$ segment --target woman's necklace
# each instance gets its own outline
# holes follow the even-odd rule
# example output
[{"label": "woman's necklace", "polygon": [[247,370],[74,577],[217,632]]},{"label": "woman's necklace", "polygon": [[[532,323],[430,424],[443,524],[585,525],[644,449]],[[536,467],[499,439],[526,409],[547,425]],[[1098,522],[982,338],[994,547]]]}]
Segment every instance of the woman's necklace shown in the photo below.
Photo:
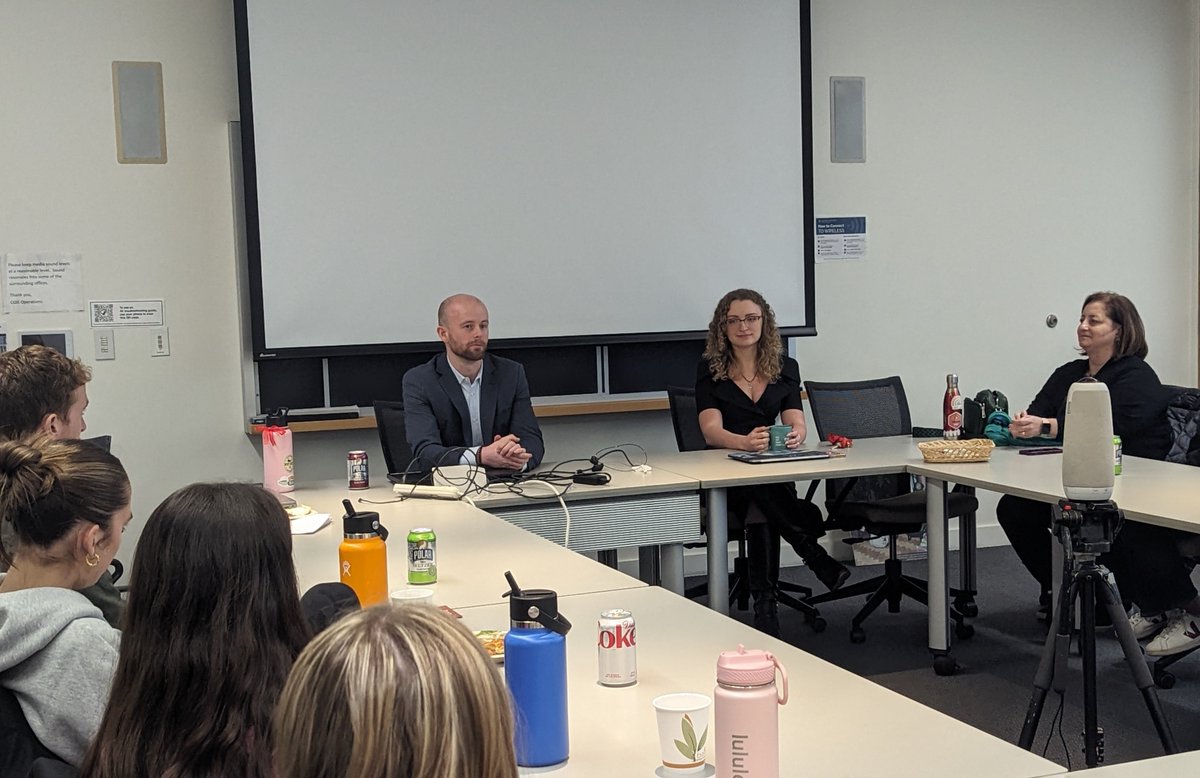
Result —
[{"label": "woman's necklace", "polygon": [[757,371],[749,378],[745,376],[743,372],[739,368],[739,375],[742,380],[745,381],[748,387],[752,387],[754,382],[758,376]]}]

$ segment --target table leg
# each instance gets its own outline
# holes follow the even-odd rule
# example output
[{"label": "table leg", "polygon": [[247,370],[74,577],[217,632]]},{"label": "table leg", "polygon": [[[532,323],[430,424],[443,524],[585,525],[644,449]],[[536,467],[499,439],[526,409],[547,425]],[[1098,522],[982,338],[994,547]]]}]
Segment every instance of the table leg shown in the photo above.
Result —
[{"label": "table leg", "polygon": [[684,549],[682,544],[666,544],[659,547],[660,555],[660,571],[662,587],[679,595],[683,595],[685,590],[684,573]]},{"label": "table leg", "polygon": [[[959,544],[960,592],[953,605],[965,616],[973,619],[977,614],[977,606],[974,599],[977,592],[977,530],[976,513],[972,512],[959,518]],[[974,487],[968,487],[965,492],[974,495]]]},{"label": "table leg", "polygon": [[597,561],[613,569],[617,569],[618,567],[617,551],[614,549],[606,549],[595,552],[597,553]]},{"label": "table leg", "polygon": [[658,546],[642,546],[638,548],[639,570],[639,580],[651,585],[658,585],[660,581],[660,559]]},{"label": "table leg", "polygon": [[728,528],[727,517],[727,491],[722,488],[707,489],[707,521],[708,601],[709,607],[723,614],[729,614]]},{"label": "table leg", "polygon": [[949,655],[950,639],[947,581],[948,553],[947,543],[948,521],[946,514],[946,482],[928,477],[926,483],[926,516],[929,582],[928,595],[928,646],[934,657],[934,670],[940,674],[952,674],[954,665],[953,660]]}]

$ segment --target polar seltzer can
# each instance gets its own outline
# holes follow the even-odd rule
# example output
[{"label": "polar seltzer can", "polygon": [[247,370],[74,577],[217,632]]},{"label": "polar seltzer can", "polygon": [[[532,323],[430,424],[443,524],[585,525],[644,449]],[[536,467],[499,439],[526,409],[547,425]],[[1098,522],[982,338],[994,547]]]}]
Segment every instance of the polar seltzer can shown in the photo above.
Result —
[{"label": "polar seltzer can", "polygon": [[634,618],[628,610],[612,609],[601,613],[598,623],[598,680],[601,685],[610,686],[627,686],[637,682],[636,642],[636,628]]},{"label": "polar seltzer can", "polygon": [[415,585],[432,584],[437,582],[436,549],[436,537],[434,531],[429,528],[416,528],[409,531],[407,538],[408,562],[408,583]]},{"label": "polar seltzer can", "polygon": [[367,452],[360,450],[348,452],[347,465],[348,488],[352,490],[365,489],[369,488],[369,473]]}]

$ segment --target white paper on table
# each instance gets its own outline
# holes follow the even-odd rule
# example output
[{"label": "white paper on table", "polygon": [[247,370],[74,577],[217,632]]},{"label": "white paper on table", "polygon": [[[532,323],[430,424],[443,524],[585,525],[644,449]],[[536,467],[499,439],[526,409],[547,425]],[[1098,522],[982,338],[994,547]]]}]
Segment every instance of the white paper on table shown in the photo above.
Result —
[{"label": "white paper on table", "polygon": [[323,528],[330,523],[331,515],[327,513],[311,513],[299,518],[293,519],[290,522],[292,535],[296,535],[313,534]]}]

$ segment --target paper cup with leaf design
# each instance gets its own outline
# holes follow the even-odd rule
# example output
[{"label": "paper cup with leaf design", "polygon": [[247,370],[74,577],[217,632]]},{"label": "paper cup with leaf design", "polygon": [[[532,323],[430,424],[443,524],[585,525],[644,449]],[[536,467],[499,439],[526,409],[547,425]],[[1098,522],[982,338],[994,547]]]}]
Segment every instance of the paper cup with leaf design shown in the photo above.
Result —
[{"label": "paper cup with leaf design", "polygon": [[666,771],[681,774],[702,772],[705,765],[707,748],[710,741],[710,721],[711,699],[707,695],[692,693],[674,693],[657,697],[653,701],[657,719],[662,763]]}]

